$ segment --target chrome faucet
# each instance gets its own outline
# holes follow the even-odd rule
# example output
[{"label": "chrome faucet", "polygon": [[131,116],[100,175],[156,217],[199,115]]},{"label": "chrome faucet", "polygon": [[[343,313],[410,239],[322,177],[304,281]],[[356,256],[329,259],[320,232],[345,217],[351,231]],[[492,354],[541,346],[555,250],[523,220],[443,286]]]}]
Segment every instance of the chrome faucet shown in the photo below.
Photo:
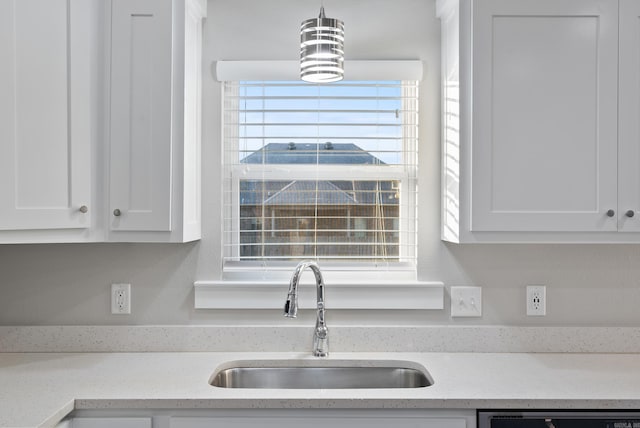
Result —
[{"label": "chrome faucet", "polygon": [[316,262],[308,260],[299,263],[295,269],[290,281],[289,289],[284,309],[284,316],[291,318],[297,317],[298,301],[298,285],[301,274],[308,267],[312,270],[315,276],[317,292],[317,315],[315,328],[313,338],[313,348],[312,355],[319,357],[324,357],[328,356],[328,329],[325,322],[325,311],[324,284],[322,275]]}]

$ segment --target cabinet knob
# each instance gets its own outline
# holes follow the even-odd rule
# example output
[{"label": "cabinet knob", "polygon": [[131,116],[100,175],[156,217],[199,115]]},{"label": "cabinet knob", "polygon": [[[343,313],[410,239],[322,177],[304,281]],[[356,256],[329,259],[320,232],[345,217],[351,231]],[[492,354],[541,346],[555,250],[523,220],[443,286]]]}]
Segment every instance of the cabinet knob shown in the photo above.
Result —
[{"label": "cabinet knob", "polygon": [[85,205],[84,205],[80,207],[79,210],[83,214],[88,212],[88,207]]},{"label": "cabinet knob", "polygon": [[630,218],[634,217],[635,213],[633,210],[629,210],[625,213],[626,217]]},{"label": "cabinet knob", "polygon": [[113,215],[117,217],[121,216],[121,211],[120,209],[116,209],[113,211]]},{"label": "cabinet knob", "polygon": [[615,211],[613,209],[609,209],[606,213],[607,216],[609,217],[613,217],[615,215]]}]

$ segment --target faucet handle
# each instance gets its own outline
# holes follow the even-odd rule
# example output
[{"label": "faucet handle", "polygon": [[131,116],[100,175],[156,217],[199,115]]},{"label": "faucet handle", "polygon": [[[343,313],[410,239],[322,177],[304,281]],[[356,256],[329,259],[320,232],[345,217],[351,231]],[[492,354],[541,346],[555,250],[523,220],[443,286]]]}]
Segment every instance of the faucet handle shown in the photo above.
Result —
[{"label": "faucet handle", "polygon": [[328,332],[326,325],[316,326],[314,333],[313,340],[313,350],[312,354],[317,357],[327,357],[329,353]]}]

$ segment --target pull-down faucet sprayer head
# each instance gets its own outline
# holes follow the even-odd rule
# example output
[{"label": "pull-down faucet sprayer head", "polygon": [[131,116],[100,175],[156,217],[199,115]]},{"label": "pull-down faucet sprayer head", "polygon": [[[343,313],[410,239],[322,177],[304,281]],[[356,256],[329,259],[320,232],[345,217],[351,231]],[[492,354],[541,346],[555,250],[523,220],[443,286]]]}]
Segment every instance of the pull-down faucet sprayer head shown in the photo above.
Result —
[{"label": "pull-down faucet sprayer head", "polygon": [[284,316],[290,318],[297,318],[298,301],[297,294],[293,294],[289,293],[286,300],[284,308]]},{"label": "pull-down faucet sprayer head", "polygon": [[291,278],[287,297],[284,308],[284,316],[290,318],[297,318],[298,302],[298,286],[299,278],[301,274],[302,270],[299,264]]}]

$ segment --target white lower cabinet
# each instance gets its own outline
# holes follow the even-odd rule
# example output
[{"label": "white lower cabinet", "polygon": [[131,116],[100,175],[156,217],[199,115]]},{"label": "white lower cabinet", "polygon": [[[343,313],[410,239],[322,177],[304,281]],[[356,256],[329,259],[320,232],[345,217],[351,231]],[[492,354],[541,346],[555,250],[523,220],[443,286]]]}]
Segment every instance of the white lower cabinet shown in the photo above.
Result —
[{"label": "white lower cabinet", "polygon": [[85,418],[74,418],[64,422],[69,425],[60,425],[56,428],[152,428],[152,417],[87,417]]},{"label": "white lower cabinet", "polygon": [[55,427],[56,428],[72,428],[73,421],[74,420],[70,418],[66,418],[58,423]]},{"label": "white lower cabinet", "polygon": [[386,416],[382,415],[368,417],[364,416],[351,416],[346,412],[342,415],[324,415],[320,413],[310,414],[305,417],[288,417],[284,415],[269,417],[179,417],[171,419],[170,428],[214,428],[218,427],[251,428],[259,427],[266,428],[297,428],[301,427],[310,428],[387,428],[391,427],[398,428],[471,428],[467,420],[463,418],[412,417],[403,416],[399,414]]},{"label": "white lower cabinet", "polygon": [[389,428],[476,428],[476,410],[448,410],[432,409],[418,410],[410,409],[263,409],[237,409],[235,410],[188,410],[110,411],[78,411],[70,421],[70,428],[109,428],[113,427],[136,428],[274,428]]}]

